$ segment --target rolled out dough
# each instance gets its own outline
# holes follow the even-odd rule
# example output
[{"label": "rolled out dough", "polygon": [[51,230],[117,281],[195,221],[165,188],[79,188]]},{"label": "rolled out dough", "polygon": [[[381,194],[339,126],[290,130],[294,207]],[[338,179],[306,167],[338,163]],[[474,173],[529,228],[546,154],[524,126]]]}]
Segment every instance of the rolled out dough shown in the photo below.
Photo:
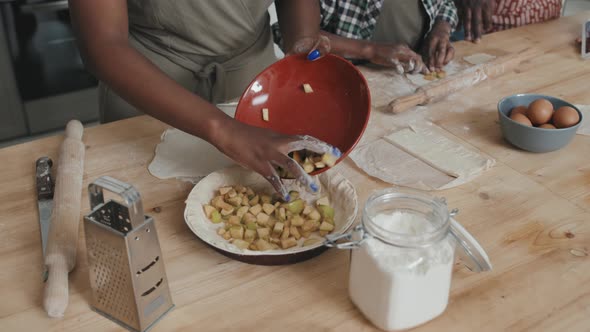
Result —
[{"label": "rolled out dough", "polygon": [[395,131],[391,134],[355,149],[350,155],[351,159],[368,174],[389,183],[424,190],[440,190],[455,187],[470,181],[494,165],[495,161],[474,150],[468,148],[448,137],[444,130],[434,125],[411,125],[410,127]]},{"label": "rolled out dough", "polygon": [[212,172],[226,167],[233,164],[233,161],[220,152],[213,146],[207,142],[201,139],[176,129],[168,129],[162,135],[162,142],[156,147],[155,156],[148,168],[149,172],[154,176],[161,179],[168,179],[175,178],[191,182],[195,182]]},{"label": "rolled out dough", "polygon": [[463,145],[447,138],[443,130],[435,125],[414,125],[412,126],[395,132],[385,137],[386,140],[438,170],[456,178],[465,177],[470,177],[480,173],[492,167],[496,163],[493,159],[484,157],[479,153],[467,148]]},{"label": "rolled out dough", "polygon": [[439,189],[444,187],[456,179],[442,172],[441,172],[393,145],[383,139],[378,140],[356,149],[349,155],[356,165],[362,169],[369,175],[389,183],[412,188],[429,191]]},{"label": "rolled out dough", "polygon": [[[186,181],[195,182],[199,180],[203,177],[213,172],[235,163],[216,149],[216,148],[207,142],[199,138],[176,129],[168,129],[161,135],[161,142],[156,146],[154,158],[148,167],[149,172],[154,176],[161,179],[167,179],[176,178]],[[217,107],[230,116],[234,116],[237,104],[236,101],[224,104],[218,104]]]}]

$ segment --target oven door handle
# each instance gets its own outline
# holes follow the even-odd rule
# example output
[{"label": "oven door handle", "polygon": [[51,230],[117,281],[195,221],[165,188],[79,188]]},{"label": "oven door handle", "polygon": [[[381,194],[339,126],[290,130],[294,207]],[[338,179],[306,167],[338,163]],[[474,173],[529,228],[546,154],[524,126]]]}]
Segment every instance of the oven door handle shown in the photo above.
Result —
[{"label": "oven door handle", "polygon": [[49,11],[52,12],[61,10],[68,9],[68,0],[61,0],[59,1],[54,1],[38,3],[28,4],[24,4],[20,6],[21,10],[25,13],[45,12]]}]

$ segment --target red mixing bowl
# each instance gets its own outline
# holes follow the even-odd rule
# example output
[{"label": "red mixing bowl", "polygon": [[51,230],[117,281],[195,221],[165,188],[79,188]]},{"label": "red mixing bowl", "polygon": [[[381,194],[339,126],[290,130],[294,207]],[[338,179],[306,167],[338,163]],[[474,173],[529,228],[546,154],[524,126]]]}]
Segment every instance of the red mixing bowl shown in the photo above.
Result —
[{"label": "red mixing bowl", "polygon": [[[343,58],[333,55],[327,55],[315,61],[308,61],[304,55],[293,55],[285,58],[273,64],[260,73],[245,90],[236,109],[235,118],[244,123],[258,127],[268,128],[280,133],[291,135],[310,135],[339,148],[343,155],[338,162],[344,159],[359,141],[368,123],[370,112],[370,94],[366,80],[356,67]],[[314,91],[306,94],[302,84],[309,84]],[[269,119],[265,121],[261,113],[264,108],[268,109]],[[312,174],[319,174],[328,168],[315,170]]]}]

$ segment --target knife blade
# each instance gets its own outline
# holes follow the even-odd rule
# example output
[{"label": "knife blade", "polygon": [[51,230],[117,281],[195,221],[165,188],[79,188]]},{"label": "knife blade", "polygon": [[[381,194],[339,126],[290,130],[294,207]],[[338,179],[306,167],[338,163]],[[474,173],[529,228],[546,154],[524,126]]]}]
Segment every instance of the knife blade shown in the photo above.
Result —
[{"label": "knife blade", "polygon": [[[43,257],[45,257],[49,229],[53,207],[54,185],[51,173],[51,168],[53,164],[52,160],[47,157],[41,157],[36,162],[36,182],[38,206],[40,228]],[[47,279],[47,269],[44,263],[43,266],[43,272],[42,277],[45,282]]]}]

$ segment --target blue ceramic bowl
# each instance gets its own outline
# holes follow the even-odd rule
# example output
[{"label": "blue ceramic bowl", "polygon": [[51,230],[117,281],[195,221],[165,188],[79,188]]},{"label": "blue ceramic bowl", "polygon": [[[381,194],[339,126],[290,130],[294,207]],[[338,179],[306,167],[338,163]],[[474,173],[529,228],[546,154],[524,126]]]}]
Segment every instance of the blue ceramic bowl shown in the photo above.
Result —
[{"label": "blue ceramic bowl", "polygon": [[[516,94],[502,99],[498,104],[499,120],[502,133],[505,139],[514,146],[527,151],[539,153],[557,150],[567,145],[573,138],[582,121],[583,116],[579,109],[573,105],[561,99],[545,95],[537,94]],[[553,105],[554,109],[564,106],[569,106],[573,108],[579,113],[580,120],[577,124],[571,127],[558,129],[548,129],[526,126],[510,119],[510,113],[513,108],[517,106],[524,106],[528,107],[530,103],[541,98],[548,99]]]}]

